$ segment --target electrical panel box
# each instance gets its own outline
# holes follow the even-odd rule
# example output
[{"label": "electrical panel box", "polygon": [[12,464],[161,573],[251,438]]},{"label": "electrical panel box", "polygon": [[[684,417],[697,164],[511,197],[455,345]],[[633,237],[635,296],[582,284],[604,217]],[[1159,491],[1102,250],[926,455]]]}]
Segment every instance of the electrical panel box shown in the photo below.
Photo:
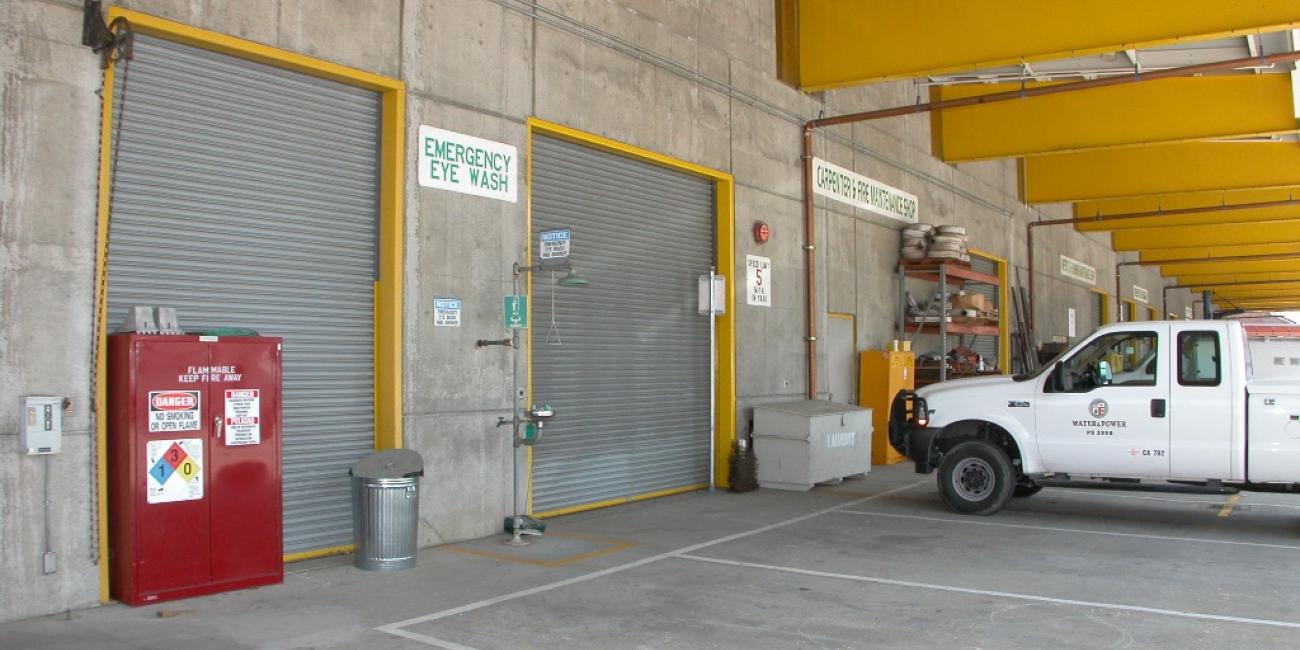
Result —
[{"label": "electrical panel box", "polygon": [[19,440],[19,449],[29,455],[58,453],[61,449],[62,435],[62,414],[64,397],[30,396],[22,398],[23,415],[20,419]]},{"label": "electrical panel box", "polygon": [[281,430],[281,339],[264,337],[116,334],[108,338],[108,482],[111,586],[113,598],[134,605],[283,582]]}]

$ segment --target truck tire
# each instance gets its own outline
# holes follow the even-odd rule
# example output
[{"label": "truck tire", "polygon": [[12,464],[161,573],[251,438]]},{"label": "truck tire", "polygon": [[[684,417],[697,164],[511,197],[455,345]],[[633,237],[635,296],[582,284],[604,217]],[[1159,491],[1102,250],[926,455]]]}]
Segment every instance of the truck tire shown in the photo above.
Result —
[{"label": "truck tire", "polygon": [[1011,497],[1016,485],[1016,475],[1007,454],[998,446],[982,440],[973,440],[958,444],[944,455],[937,477],[939,491],[944,504],[959,514],[988,515],[999,511]]}]

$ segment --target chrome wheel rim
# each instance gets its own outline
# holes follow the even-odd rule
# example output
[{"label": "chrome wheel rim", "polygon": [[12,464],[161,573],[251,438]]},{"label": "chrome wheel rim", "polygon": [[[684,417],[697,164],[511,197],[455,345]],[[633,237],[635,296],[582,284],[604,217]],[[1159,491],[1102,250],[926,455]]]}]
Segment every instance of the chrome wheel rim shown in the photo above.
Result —
[{"label": "chrome wheel rim", "polygon": [[985,499],[993,491],[995,483],[995,474],[990,463],[980,458],[967,458],[959,461],[952,473],[952,486],[955,492],[964,499],[970,501],[979,501]]}]

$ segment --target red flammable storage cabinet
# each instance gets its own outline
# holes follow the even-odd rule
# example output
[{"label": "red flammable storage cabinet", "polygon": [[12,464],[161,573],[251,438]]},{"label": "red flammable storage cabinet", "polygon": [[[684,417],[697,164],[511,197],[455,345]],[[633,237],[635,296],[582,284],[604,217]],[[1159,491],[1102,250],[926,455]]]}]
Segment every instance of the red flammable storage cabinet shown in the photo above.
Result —
[{"label": "red flammable storage cabinet", "polygon": [[109,337],[108,454],[111,593],[115,599],[133,605],[282,582],[281,342],[279,338],[120,334]]}]

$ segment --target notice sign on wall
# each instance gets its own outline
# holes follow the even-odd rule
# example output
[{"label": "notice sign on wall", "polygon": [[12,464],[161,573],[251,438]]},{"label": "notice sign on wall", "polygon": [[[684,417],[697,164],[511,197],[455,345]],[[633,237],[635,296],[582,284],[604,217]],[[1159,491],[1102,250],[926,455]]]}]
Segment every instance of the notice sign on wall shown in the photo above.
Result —
[{"label": "notice sign on wall", "polygon": [[772,303],[771,282],[771,263],[770,258],[751,255],[746,255],[746,268],[747,304],[752,305],[770,307]]},{"label": "notice sign on wall", "polygon": [[147,440],[145,465],[147,476],[146,501],[151,504],[203,499],[203,454],[202,439],[180,439],[176,440]]},{"label": "notice sign on wall", "polygon": [[814,193],[907,224],[917,223],[919,204],[916,196],[815,157],[813,161]]},{"label": "notice sign on wall", "polygon": [[541,260],[560,259],[567,258],[570,253],[571,229],[561,229],[544,231],[540,233],[539,244],[539,252]]},{"label": "notice sign on wall", "polygon": [[417,146],[419,152],[418,181],[421,186],[447,190],[517,203],[517,149],[513,146],[425,125],[420,125]]},{"label": "notice sign on wall", "polygon": [[227,446],[260,444],[260,389],[225,389],[224,438]]},{"label": "notice sign on wall", "polygon": [[454,298],[435,298],[434,303],[434,324],[438,327],[460,327],[461,323],[461,300]]},{"label": "notice sign on wall", "polygon": [[1135,285],[1133,287],[1133,299],[1144,304],[1149,303],[1149,291],[1143,287]]},{"label": "notice sign on wall", "polygon": [[200,429],[201,408],[200,403],[201,391],[172,390],[174,391],[149,391],[149,409],[148,432],[196,431]]},{"label": "notice sign on wall", "polygon": [[1194,318],[1194,310],[1192,306],[1186,306],[1184,311],[1186,319],[1191,320]]}]

